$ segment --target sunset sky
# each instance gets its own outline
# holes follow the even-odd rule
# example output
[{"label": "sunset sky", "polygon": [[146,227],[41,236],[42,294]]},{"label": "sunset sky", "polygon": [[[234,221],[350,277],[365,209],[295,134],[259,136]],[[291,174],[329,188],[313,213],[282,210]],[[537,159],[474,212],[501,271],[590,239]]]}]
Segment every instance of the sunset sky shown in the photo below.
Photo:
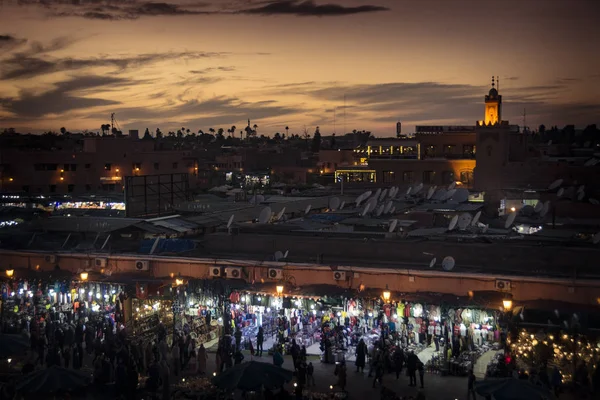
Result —
[{"label": "sunset sky", "polygon": [[600,52],[600,31],[596,26],[599,7],[596,0],[320,0],[310,1],[276,0],[171,0],[165,4],[131,0],[0,0],[0,129],[14,127],[23,132],[57,131],[63,126],[73,132],[86,129],[98,131],[113,111],[122,129],[174,130],[183,126],[193,131],[245,126],[248,118],[259,126],[258,135],[279,132],[301,133],[305,126],[312,133],[317,125],[325,135],[364,128],[379,136],[394,136],[396,121],[402,121],[405,133],[413,131],[415,125],[451,124],[471,125],[483,115],[483,97],[489,89],[492,75],[500,75],[500,91],[504,98],[504,119],[520,126],[526,108],[528,126],[600,124]]}]

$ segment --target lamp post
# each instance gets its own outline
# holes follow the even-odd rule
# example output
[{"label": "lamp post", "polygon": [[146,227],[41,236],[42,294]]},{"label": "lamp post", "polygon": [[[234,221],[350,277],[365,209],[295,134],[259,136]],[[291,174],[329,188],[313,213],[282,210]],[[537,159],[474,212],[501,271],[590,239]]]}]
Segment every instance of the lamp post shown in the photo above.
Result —
[{"label": "lamp post", "polygon": [[88,272],[82,272],[81,271],[80,276],[81,281],[87,281],[89,276]]},{"label": "lamp post", "polygon": [[7,269],[6,271],[6,275],[8,278],[12,278],[14,274],[14,269]]},{"label": "lamp post", "polygon": [[383,298],[386,304],[387,303],[388,303],[390,299],[391,295],[391,291],[390,293],[387,283],[385,291],[383,291]]},{"label": "lamp post", "polygon": [[176,337],[176,323],[177,315],[181,310],[179,298],[179,287],[185,283],[183,279],[177,277],[172,285],[175,290],[173,297],[172,311],[173,313],[173,343],[175,343]]}]

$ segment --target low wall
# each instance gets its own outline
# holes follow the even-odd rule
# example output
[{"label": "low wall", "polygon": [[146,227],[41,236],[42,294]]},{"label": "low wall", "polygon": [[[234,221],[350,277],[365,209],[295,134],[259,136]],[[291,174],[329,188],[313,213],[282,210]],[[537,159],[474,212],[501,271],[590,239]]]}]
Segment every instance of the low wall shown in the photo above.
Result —
[{"label": "low wall", "polygon": [[[509,280],[514,301],[550,300],[590,305],[597,304],[600,293],[600,280],[549,279],[530,277],[519,277],[487,274],[460,273],[428,270],[388,269],[349,267],[337,267],[347,271],[348,279],[342,282],[333,280],[333,271],[329,266],[259,262],[248,260],[219,260],[130,255],[56,254],[57,262],[52,264],[45,253],[32,253],[0,251],[0,261],[3,268],[14,268],[16,278],[20,268],[35,268],[39,265],[39,271],[50,271],[58,264],[62,270],[72,271],[74,274],[90,265],[94,265],[95,258],[107,258],[106,269],[112,271],[112,275],[116,280],[120,274],[137,275],[141,278],[154,277],[168,277],[172,273],[194,278],[207,279],[213,266],[244,266],[244,278],[249,282],[269,281],[267,273],[269,267],[283,268],[285,280],[294,282],[298,286],[313,284],[327,284],[350,288],[358,288],[361,284],[368,288],[383,289],[387,285],[390,290],[407,293],[422,292],[436,292],[464,296],[470,291],[494,291],[497,279]],[[136,260],[150,260],[150,271],[136,271],[135,266]]]}]

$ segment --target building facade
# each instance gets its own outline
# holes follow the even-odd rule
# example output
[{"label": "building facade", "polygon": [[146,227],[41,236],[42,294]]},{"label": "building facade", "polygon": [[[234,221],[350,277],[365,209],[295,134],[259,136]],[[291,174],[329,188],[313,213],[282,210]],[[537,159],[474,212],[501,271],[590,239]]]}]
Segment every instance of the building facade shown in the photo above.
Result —
[{"label": "building facade", "polygon": [[195,188],[198,176],[198,161],[189,150],[155,150],[154,140],[140,140],[135,137],[84,137],[83,147],[78,149],[48,150],[26,150],[6,148],[0,150],[1,163],[3,168],[1,192],[28,193],[34,195],[74,194],[122,193],[125,176],[188,173],[190,180],[190,188]]}]

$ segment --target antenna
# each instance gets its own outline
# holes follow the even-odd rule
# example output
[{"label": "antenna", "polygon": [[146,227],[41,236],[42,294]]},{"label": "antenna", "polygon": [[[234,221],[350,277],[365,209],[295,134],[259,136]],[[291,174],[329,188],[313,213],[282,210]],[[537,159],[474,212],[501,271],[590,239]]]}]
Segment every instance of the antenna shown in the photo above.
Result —
[{"label": "antenna", "polygon": [[496,88],[499,93],[499,76],[497,76],[496,79]]},{"label": "antenna", "polygon": [[335,134],[336,132],[336,111],[337,107],[334,107],[333,111],[334,115],[334,122],[333,120],[334,125],[334,129],[333,133]]},{"label": "antenna", "polygon": [[526,126],[526,108],[524,108],[523,115],[523,129],[525,132]]},{"label": "antenna", "polygon": [[347,132],[346,131],[346,95],[344,95],[344,108],[343,112],[344,124],[344,130],[343,134],[344,136]]},{"label": "antenna", "polygon": [[114,113],[111,113],[111,133],[112,133],[114,129],[115,115]]}]

